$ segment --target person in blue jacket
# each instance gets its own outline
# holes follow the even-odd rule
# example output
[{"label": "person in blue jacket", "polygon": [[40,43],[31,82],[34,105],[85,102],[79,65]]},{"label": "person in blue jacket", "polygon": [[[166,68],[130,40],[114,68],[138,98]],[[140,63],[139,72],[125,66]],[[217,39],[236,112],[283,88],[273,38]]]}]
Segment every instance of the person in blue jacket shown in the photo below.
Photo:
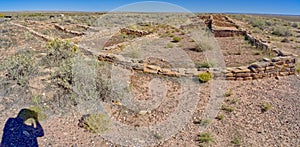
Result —
[{"label": "person in blue jacket", "polygon": [[[1,143],[0,147],[38,147],[37,137],[41,137],[44,136],[44,132],[42,127],[38,121],[38,114],[35,112],[31,110],[27,109],[22,109],[16,118],[9,118],[6,123],[4,129]],[[25,121],[29,119],[29,118],[33,118],[35,122],[30,125],[25,124]]]}]

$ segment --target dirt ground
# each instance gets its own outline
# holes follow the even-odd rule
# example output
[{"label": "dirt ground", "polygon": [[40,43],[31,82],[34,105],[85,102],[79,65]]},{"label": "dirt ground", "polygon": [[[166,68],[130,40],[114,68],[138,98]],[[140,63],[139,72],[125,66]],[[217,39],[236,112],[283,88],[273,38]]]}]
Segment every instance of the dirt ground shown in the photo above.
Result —
[{"label": "dirt ground", "polygon": [[[203,115],[211,97],[212,82],[197,84],[195,93],[199,94],[193,103],[197,105],[195,111],[191,111],[191,118],[178,133],[171,137],[165,137],[155,133],[157,147],[180,146],[215,146],[219,147],[228,146],[300,146],[300,98],[300,77],[296,75],[291,76],[244,81],[226,81],[226,93],[220,95],[225,97],[219,108],[217,118],[205,119]],[[3,64],[0,65],[0,80],[1,84],[0,91],[0,130],[4,129],[5,122],[11,117],[16,117],[20,109],[34,106],[38,103],[42,108],[47,117],[40,120],[45,135],[38,138],[39,146],[122,146],[103,138],[103,134],[91,133],[80,126],[80,120],[87,114],[80,110],[76,102],[70,106],[66,106],[63,99],[56,100],[55,94],[61,91],[51,85],[51,74],[60,67],[47,68],[42,61],[48,56],[47,42],[26,29],[11,25],[10,22],[18,23],[35,31],[48,36],[71,40],[79,42],[82,36],[62,31],[54,27],[55,23],[74,31],[84,32],[91,28],[92,32],[101,32],[92,23],[100,14],[93,14],[88,17],[81,14],[64,17],[59,16],[49,19],[48,15],[36,17],[21,17],[14,19],[0,22],[0,62],[5,63],[8,58],[25,49],[31,51],[31,54],[35,59],[41,73],[33,74],[29,86],[21,86],[13,79],[9,79]],[[95,101],[103,103],[104,108],[111,119],[125,125],[132,126],[137,129],[159,124],[164,121],[168,120],[169,116],[179,108],[181,84],[178,79],[143,73],[134,71],[128,80],[129,89],[134,96],[134,100],[153,101],[148,83],[155,78],[160,78],[166,90],[166,95],[158,107],[150,112],[136,112],[126,107],[117,101],[107,101],[99,98]],[[221,37],[216,38],[222,52],[227,67],[243,66],[262,59],[266,57],[271,58],[275,54],[261,51],[252,46],[241,36]],[[203,52],[198,52],[193,49],[197,44],[190,38],[191,33],[167,26],[155,26],[155,31],[151,35],[167,41],[162,48],[165,50],[182,49],[196,65],[206,62],[206,58]],[[299,43],[299,28],[293,28],[294,35],[288,39],[295,39],[289,43],[280,42],[281,38],[274,38],[271,43],[276,44],[285,50],[300,56]],[[173,66],[159,57],[144,57],[143,62],[153,65],[158,65],[168,69]],[[132,37],[118,33],[113,36],[108,45],[114,45],[138,38],[137,36]],[[199,134],[209,133],[208,141],[201,141]],[[139,52],[132,52],[128,56],[139,57]],[[66,98],[72,98],[73,95],[63,94]],[[174,42],[176,36],[181,38],[179,42]],[[119,47],[117,52],[123,49],[127,47]],[[248,21],[243,21],[245,28]],[[126,144],[137,145],[133,142]],[[39,100],[33,99],[39,96]],[[205,130],[199,130],[204,126]],[[0,137],[4,132],[0,131]],[[168,132],[168,128],[163,131]]]}]

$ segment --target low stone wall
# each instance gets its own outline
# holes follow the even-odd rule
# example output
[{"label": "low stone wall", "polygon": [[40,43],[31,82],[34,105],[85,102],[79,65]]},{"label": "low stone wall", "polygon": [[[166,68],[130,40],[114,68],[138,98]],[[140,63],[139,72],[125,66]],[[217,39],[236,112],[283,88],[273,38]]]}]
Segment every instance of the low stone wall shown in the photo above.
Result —
[{"label": "low stone wall", "polygon": [[98,60],[108,62],[117,66],[119,66],[129,70],[134,70],[138,72],[142,72],[144,73],[161,75],[175,77],[192,77],[197,76],[201,73],[206,72],[208,71],[198,71],[198,69],[196,68],[163,68],[159,66],[153,65],[148,64],[141,60],[125,59],[124,57],[120,55],[110,54],[102,54],[102,53],[98,56]]},{"label": "low stone wall", "polygon": [[272,59],[268,59],[266,58],[262,61],[254,63],[249,66],[238,67],[232,68],[228,68],[223,72],[226,76],[226,80],[246,80],[259,79],[267,77],[276,77],[281,76],[294,75],[296,70],[295,67],[296,59],[290,56],[280,56]]},{"label": "low stone wall", "polygon": [[[249,80],[260,79],[270,77],[274,77],[292,75],[296,74],[296,66],[295,68],[296,60],[293,56],[280,56],[272,59],[268,59],[266,58],[262,61],[254,63],[248,66],[226,68],[226,70],[219,72],[217,71],[221,71],[217,69],[211,70],[215,78],[220,78],[225,77],[226,80]],[[197,77],[200,73],[207,72],[209,69],[204,70],[200,70],[196,68],[164,68],[154,65],[150,65],[141,61],[130,60],[126,60],[123,56],[112,54],[101,54],[98,56],[98,60],[108,62],[117,66],[120,66],[126,69],[150,74],[154,74],[167,76],[180,77]]]},{"label": "low stone wall", "polygon": [[57,24],[54,25],[56,29],[63,31],[63,32],[72,34],[78,36],[85,35],[83,34],[85,33],[81,32],[70,30],[62,26],[60,26]]},{"label": "low stone wall", "polygon": [[46,41],[54,40],[53,39],[53,38],[48,36],[35,31],[34,30],[30,28],[16,23],[10,22],[10,24],[11,24],[24,29],[28,31],[35,36],[40,38]]},{"label": "low stone wall", "polygon": [[256,48],[269,50],[270,49],[271,49],[269,44],[264,41],[260,39],[258,39],[247,33],[245,33],[245,39],[249,41],[251,45],[257,46],[256,47]]},{"label": "low stone wall", "polygon": [[246,31],[236,30],[213,30],[214,36],[217,37],[231,37],[238,36],[242,36],[246,35]]},{"label": "low stone wall", "polygon": [[122,33],[124,33],[128,35],[135,35],[139,37],[146,36],[144,35],[149,35],[150,33],[151,32],[136,30],[134,30],[126,28],[123,28],[119,31]]}]

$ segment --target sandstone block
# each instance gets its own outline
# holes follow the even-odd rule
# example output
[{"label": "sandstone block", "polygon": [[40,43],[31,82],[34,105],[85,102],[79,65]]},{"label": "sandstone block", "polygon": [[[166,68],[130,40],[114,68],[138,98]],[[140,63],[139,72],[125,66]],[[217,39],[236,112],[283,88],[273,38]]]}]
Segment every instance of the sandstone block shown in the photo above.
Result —
[{"label": "sandstone block", "polygon": [[236,76],[239,77],[244,77],[242,78],[247,77],[251,76],[251,74],[249,73],[237,73]]},{"label": "sandstone block", "polygon": [[244,80],[252,80],[254,78],[250,77],[245,77]]},{"label": "sandstone block", "polygon": [[226,80],[235,80],[237,78],[235,77],[226,77]]}]

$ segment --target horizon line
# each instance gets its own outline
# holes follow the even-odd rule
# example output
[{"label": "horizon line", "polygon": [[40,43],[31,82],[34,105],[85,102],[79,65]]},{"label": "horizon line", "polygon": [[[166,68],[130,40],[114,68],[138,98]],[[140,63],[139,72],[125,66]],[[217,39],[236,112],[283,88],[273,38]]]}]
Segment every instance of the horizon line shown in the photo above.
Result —
[{"label": "horizon line", "polygon": [[[150,12],[144,11],[146,12],[140,11],[86,11],[76,10],[72,11],[64,10],[18,10],[16,11],[11,10],[7,11],[0,11],[0,13],[111,13],[113,12],[122,13],[126,12],[124,13],[189,13],[191,12]],[[248,12],[250,13],[246,12],[208,12],[192,11],[191,13],[203,13],[220,14],[243,14],[248,15],[277,15],[294,16],[300,16],[300,14],[293,14],[275,13],[264,13],[256,12],[258,13]]]}]

